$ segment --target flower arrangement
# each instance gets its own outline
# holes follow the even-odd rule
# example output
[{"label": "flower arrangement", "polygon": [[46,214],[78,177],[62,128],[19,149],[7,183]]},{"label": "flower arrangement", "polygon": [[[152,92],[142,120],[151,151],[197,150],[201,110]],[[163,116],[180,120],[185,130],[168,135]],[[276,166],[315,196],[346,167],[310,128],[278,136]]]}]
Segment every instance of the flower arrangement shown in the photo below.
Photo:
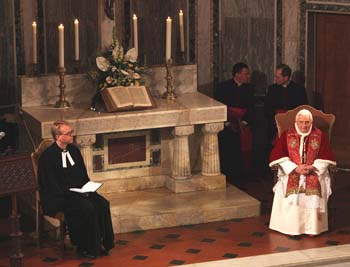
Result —
[{"label": "flower arrangement", "polygon": [[125,55],[123,48],[115,37],[113,37],[113,41],[111,45],[106,49],[99,54],[96,58],[96,62],[97,70],[89,71],[88,74],[91,78],[97,82],[98,86],[98,91],[102,90],[109,87],[118,86],[126,86],[142,84],[143,83],[142,79],[143,69],[137,61],[137,56],[135,48],[131,48]]}]

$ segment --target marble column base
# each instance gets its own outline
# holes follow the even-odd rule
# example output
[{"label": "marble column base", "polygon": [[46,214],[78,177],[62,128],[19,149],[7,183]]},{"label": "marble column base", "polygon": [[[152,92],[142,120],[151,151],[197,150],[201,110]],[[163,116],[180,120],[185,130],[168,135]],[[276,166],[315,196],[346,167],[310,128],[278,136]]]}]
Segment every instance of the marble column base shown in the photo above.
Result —
[{"label": "marble column base", "polygon": [[192,175],[190,179],[181,180],[172,178],[173,177],[167,177],[165,182],[167,188],[176,193],[191,192],[196,191],[209,190],[222,189],[226,187],[226,178],[225,176],[221,174],[216,176],[206,176],[199,174],[195,175]]}]

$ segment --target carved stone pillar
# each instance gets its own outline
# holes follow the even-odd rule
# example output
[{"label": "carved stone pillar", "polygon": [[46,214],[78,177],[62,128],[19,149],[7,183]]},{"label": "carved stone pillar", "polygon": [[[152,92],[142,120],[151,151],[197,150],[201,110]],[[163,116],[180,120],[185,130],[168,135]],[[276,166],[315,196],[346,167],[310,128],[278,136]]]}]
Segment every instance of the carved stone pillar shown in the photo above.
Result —
[{"label": "carved stone pillar", "polygon": [[218,138],[217,133],[223,129],[224,125],[223,123],[211,123],[203,125],[202,131],[204,134],[202,146],[202,175],[207,176],[215,176],[220,175],[220,162],[219,155]]},{"label": "carved stone pillar", "polygon": [[93,171],[92,152],[92,146],[96,141],[96,136],[94,135],[84,135],[82,136],[76,136],[76,143],[80,146],[80,150],[88,173],[91,179],[91,175]]},{"label": "carved stone pillar", "polygon": [[175,179],[185,179],[191,176],[190,160],[189,149],[188,136],[194,133],[194,125],[184,126],[175,127],[173,133],[175,136],[174,143],[174,147],[172,167],[172,177]]}]

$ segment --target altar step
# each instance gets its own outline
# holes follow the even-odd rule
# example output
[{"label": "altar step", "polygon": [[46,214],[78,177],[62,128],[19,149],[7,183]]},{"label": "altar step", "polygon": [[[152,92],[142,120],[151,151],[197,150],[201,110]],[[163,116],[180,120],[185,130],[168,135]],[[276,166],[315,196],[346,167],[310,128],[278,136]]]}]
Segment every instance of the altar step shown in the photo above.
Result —
[{"label": "altar step", "polygon": [[183,193],[175,193],[165,188],[152,189],[140,191],[104,194],[105,197],[110,200],[112,220],[115,233],[122,233],[169,227],[185,225],[197,224],[241,218],[260,216],[260,202],[247,194],[233,186],[229,185],[224,189]]}]

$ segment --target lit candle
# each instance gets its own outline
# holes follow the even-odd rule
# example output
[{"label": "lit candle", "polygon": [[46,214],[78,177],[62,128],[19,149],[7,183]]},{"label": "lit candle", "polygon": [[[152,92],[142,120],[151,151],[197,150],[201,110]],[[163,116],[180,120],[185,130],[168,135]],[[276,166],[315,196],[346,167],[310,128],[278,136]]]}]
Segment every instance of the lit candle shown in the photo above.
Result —
[{"label": "lit candle", "polygon": [[32,62],[33,64],[37,64],[37,25],[35,21],[32,24],[32,55],[33,59],[32,57]]},{"label": "lit candle", "polygon": [[170,58],[171,60],[171,30],[172,20],[169,16],[166,20],[166,63]]},{"label": "lit candle", "polygon": [[183,52],[184,52],[185,48],[184,43],[184,31],[183,16],[183,12],[184,11],[180,10],[179,15],[179,19],[180,35],[180,51]]},{"label": "lit candle", "polygon": [[58,50],[59,62],[58,67],[60,68],[64,68],[64,27],[61,23],[58,27]]},{"label": "lit candle", "polygon": [[137,17],[135,13],[133,16],[133,25],[134,41],[134,47],[136,51],[136,58],[138,55],[138,30]]},{"label": "lit candle", "polygon": [[74,58],[77,62],[79,59],[79,23],[78,19],[75,19],[74,22],[74,35],[75,39],[74,37],[75,43],[74,41],[75,47],[75,56]]}]

